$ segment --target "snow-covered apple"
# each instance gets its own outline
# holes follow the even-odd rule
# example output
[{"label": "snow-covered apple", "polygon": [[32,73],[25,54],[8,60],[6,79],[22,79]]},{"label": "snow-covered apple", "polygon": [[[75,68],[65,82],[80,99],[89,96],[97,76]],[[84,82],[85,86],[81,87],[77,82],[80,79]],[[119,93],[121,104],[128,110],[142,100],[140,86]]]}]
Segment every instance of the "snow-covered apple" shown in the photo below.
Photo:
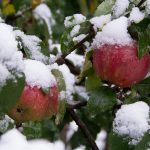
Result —
[{"label": "snow-covered apple", "polygon": [[[59,94],[55,79],[53,75],[50,72],[46,65],[39,61],[33,60],[25,60],[25,67],[24,71],[26,79],[26,85],[16,105],[10,110],[9,115],[9,116],[17,122],[21,122],[40,120],[46,117],[50,117],[57,113],[58,105],[58,96]],[[43,89],[47,89],[47,93],[43,92]]]},{"label": "snow-covered apple", "polygon": [[128,45],[108,44],[101,45],[100,47],[95,49],[93,55],[93,68],[94,66],[96,72],[101,79],[108,81],[117,85],[124,88],[125,87],[129,87],[134,84],[142,80],[148,72],[150,61],[150,56],[148,55],[146,55],[140,59],[138,58],[137,49],[137,44],[133,42],[133,43]]}]

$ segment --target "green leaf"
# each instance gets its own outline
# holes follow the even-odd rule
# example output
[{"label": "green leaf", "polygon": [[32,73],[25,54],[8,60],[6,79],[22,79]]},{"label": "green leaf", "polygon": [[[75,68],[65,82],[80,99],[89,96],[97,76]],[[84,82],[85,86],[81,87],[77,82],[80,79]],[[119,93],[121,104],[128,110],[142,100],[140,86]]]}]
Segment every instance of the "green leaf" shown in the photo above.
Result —
[{"label": "green leaf", "polygon": [[92,67],[92,63],[90,59],[91,59],[93,52],[93,50],[92,50],[86,53],[86,55],[85,60],[82,71],[81,72],[79,76],[78,77],[79,82],[85,77],[89,75],[87,74],[89,74],[93,71]]},{"label": "green leaf", "polygon": [[138,57],[141,58],[142,58],[146,53],[147,55],[150,50],[150,27],[148,30],[147,28],[145,32],[139,32],[138,37],[139,38],[138,43]]},{"label": "green leaf", "polygon": [[51,71],[54,76],[55,76],[59,90],[60,91],[66,91],[66,87],[64,78],[62,72],[57,69],[52,69],[52,71]]},{"label": "green leaf", "polygon": [[[134,149],[133,146],[128,145],[128,141],[123,139],[123,138],[117,135],[112,132],[109,134],[109,144],[111,145],[109,145],[111,149],[112,150],[133,150]],[[141,150],[143,150],[142,148]]]},{"label": "green leaf", "polygon": [[61,37],[60,44],[61,42],[61,50],[63,54],[68,54],[69,53],[69,49],[73,47],[74,45],[74,41],[73,43],[71,36],[70,38],[70,33],[71,29],[69,28],[70,29],[66,29],[66,30]]},{"label": "green leaf", "polygon": [[33,121],[27,122],[22,124],[23,128],[23,133],[27,138],[28,139],[36,139],[34,138],[38,139],[37,138],[47,139],[51,141],[59,139],[58,138],[58,133],[57,129],[58,130],[53,120],[51,119],[45,119],[41,121]]},{"label": "green leaf", "polygon": [[[61,49],[63,54],[68,54],[70,49],[74,47],[75,45],[76,43],[77,45],[77,41],[73,41],[73,37],[72,36],[71,38],[70,33],[75,25],[74,26],[67,28],[61,37],[60,44],[61,42]],[[76,37],[82,34],[88,34],[89,32],[90,26],[91,28],[91,23],[88,21],[86,21],[80,24],[80,29],[79,31],[74,37]]]},{"label": "green leaf", "polygon": [[96,10],[94,15],[97,16],[104,15],[108,14],[112,12],[112,9],[115,3],[115,0],[106,0],[104,1],[100,4]]},{"label": "green leaf", "polygon": [[128,28],[129,32],[133,38],[134,39],[138,41],[138,57],[141,58],[150,51],[150,17],[143,19],[140,23],[136,24],[134,23]]},{"label": "green leaf", "polygon": [[92,71],[91,72],[87,77],[85,83],[86,90],[89,91],[93,90],[97,88],[101,85],[101,80],[100,79],[96,74],[94,70]]},{"label": "green leaf", "polygon": [[135,150],[148,150],[150,147],[150,136],[149,132],[147,133],[146,133],[140,142],[136,145]]},{"label": "green leaf", "polygon": [[149,95],[150,93],[150,77],[149,77],[145,79],[139,83],[136,84],[132,86],[132,88],[139,92],[141,95]]},{"label": "green leaf", "polygon": [[1,88],[0,89],[0,111],[2,112],[6,112],[10,110],[12,106],[13,107],[15,105],[19,98],[24,88],[25,84],[25,78],[24,76],[20,78],[16,78],[16,81],[15,82],[11,80],[7,80],[6,85]]},{"label": "green leaf", "polygon": [[64,116],[66,112],[66,100],[60,100],[59,102],[58,111],[56,115],[56,117],[55,121],[56,125],[59,125],[63,120]]},{"label": "green leaf", "polygon": [[42,129],[42,126],[40,122],[36,121],[37,122],[29,121],[31,122],[24,123],[23,126],[23,134],[25,134],[26,135],[28,139],[41,138],[42,134],[41,127]]},{"label": "green leaf", "polygon": [[103,112],[107,111],[112,110],[113,106],[117,103],[116,97],[116,93],[113,92],[110,88],[106,87],[100,87],[95,90],[91,91],[91,93],[90,97],[88,101],[88,107],[91,112],[95,113],[99,112]]}]

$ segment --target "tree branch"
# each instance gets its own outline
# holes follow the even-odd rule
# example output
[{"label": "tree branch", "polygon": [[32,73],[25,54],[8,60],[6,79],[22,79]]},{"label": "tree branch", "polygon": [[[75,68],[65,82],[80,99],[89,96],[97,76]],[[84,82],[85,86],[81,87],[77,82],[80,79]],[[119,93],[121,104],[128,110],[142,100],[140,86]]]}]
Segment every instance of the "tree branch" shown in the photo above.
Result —
[{"label": "tree branch", "polygon": [[78,101],[80,102],[75,101],[74,104],[72,104],[68,103],[68,107],[71,109],[80,109],[82,107],[87,105],[87,101]]},{"label": "tree branch", "polygon": [[9,16],[7,17],[5,22],[9,24],[11,24],[16,20],[21,17],[26,13],[30,11],[32,11],[32,7],[28,7],[28,8],[18,12],[18,13],[12,16]]},{"label": "tree branch", "polygon": [[143,3],[147,1],[145,0],[141,0],[136,7],[138,7],[142,6]]},{"label": "tree branch", "polygon": [[69,112],[72,118],[76,123],[79,127],[87,140],[90,144],[92,148],[92,150],[99,150],[99,149],[96,144],[93,137],[89,131],[87,127],[84,123],[75,112],[72,108],[68,107],[67,109]]},{"label": "tree branch", "polygon": [[[84,38],[78,43],[70,49],[68,51],[69,53],[76,49],[81,48],[83,45],[83,43],[95,37],[95,32],[93,28],[93,25],[91,25],[89,31],[88,35]],[[64,58],[69,54],[67,53],[68,54],[63,54],[62,57]]]}]

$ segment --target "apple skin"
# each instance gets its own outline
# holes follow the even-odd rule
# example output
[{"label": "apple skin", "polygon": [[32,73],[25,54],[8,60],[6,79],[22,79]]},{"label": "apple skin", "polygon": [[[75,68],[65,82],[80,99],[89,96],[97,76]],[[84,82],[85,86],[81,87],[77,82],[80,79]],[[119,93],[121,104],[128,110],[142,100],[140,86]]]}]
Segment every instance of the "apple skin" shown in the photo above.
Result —
[{"label": "apple skin", "polygon": [[131,45],[128,45],[120,46],[116,44],[114,45],[103,44],[100,48],[96,49],[94,49],[93,56],[93,66],[98,76],[103,80],[109,81],[110,82],[122,88],[129,87],[134,84],[137,83],[143,79],[145,79],[144,78],[148,72],[150,64],[150,58],[149,54],[146,55],[140,59],[138,58],[137,53],[137,44],[135,43]]},{"label": "apple skin", "polygon": [[26,85],[19,100],[16,105],[12,108],[8,115],[17,122],[21,123],[23,122],[41,120],[47,117],[51,117],[55,114],[57,113],[58,107],[58,97],[59,93],[57,87],[55,86],[51,87],[49,92],[50,93],[46,94],[39,88],[35,86],[36,87],[31,87],[28,85]]}]

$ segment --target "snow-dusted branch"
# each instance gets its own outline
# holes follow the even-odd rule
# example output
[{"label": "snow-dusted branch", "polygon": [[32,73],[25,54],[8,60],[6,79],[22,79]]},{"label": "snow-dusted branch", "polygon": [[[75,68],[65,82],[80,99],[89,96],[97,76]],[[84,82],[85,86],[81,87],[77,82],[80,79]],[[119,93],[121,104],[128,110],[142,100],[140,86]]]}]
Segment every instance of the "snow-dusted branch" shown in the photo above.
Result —
[{"label": "snow-dusted branch", "polygon": [[137,7],[141,7],[143,4],[144,2],[145,4],[146,0],[142,0],[138,3]]}]

